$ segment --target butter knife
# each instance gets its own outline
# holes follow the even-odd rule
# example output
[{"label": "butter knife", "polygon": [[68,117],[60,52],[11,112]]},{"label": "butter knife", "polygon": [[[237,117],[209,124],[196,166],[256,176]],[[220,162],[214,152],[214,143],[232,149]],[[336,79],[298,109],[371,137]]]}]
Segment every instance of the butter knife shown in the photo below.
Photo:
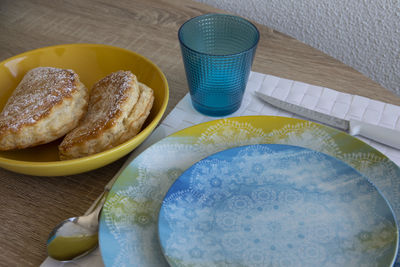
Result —
[{"label": "butter knife", "polygon": [[378,142],[395,148],[400,149],[400,131],[379,126],[353,119],[348,120],[339,118],[294,104],[289,103],[262,93],[257,91],[254,93],[264,101],[274,106],[312,120],[320,122],[339,129],[345,131],[354,136],[359,135]]}]

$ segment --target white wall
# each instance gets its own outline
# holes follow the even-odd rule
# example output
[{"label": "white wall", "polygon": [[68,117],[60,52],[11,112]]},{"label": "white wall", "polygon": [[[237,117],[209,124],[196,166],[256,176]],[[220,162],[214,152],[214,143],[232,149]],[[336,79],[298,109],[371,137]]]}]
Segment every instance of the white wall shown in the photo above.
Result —
[{"label": "white wall", "polygon": [[400,95],[400,0],[196,0],[248,18],[293,37],[318,49],[352,67],[380,84],[384,87],[393,91]]}]

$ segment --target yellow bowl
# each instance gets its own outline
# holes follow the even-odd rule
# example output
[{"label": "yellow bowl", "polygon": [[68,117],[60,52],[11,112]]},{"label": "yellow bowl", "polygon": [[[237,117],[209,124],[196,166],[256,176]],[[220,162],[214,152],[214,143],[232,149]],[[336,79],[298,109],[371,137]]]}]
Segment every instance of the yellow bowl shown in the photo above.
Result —
[{"label": "yellow bowl", "polygon": [[69,44],[42,48],[26,52],[8,59],[0,63],[0,110],[2,110],[7,100],[28,70],[37,67],[44,66],[73,69],[78,74],[81,80],[89,89],[98,80],[117,70],[130,70],[136,75],[139,81],[145,83],[154,90],[155,96],[154,104],[150,114],[140,133],[131,139],[118,146],[100,153],[78,159],[59,161],[57,147],[61,140],[55,141],[51,143],[27,149],[0,152],[0,167],[19,173],[40,176],[58,176],[76,174],[99,168],[116,160],[127,154],[144,141],[157,125],[166,109],[169,97],[169,90],[167,81],[161,70],[153,63],[141,55],[125,49],[106,45],[94,44]]}]

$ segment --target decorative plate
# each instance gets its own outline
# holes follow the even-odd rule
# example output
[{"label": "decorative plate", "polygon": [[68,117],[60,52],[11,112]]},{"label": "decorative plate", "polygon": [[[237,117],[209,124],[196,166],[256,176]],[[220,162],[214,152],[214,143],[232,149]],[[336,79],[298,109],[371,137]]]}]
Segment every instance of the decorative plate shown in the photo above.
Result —
[{"label": "decorative plate", "polygon": [[355,266],[388,266],[393,262],[397,246],[397,226],[391,208],[375,187],[362,175],[353,168],[335,158],[319,152],[295,146],[270,144],[262,144],[232,148],[212,155],[196,163],[182,174],[173,184],[166,194],[159,213],[158,230],[161,246],[168,262],[173,266],[324,266],[330,265]]},{"label": "decorative plate", "polygon": [[103,260],[106,266],[168,266],[161,249],[158,238],[157,223],[160,207],[166,193],[175,180],[187,169],[195,163],[208,156],[220,151],[239,146],[255,144],[285,144],[298,146],[315,150],[335,157],[345,162],[367,177],[375,185],[390,204],[398,219],[400,212],[400,168],[381,153],[359,140],[345,133],[329,127],[307,121],[291,118],[271,116],[244,116],[240,117],[217,120],[190,127],[169,136],[154,144],[136,157],[121,174],[109,194],[100,219],[99,243]]}]

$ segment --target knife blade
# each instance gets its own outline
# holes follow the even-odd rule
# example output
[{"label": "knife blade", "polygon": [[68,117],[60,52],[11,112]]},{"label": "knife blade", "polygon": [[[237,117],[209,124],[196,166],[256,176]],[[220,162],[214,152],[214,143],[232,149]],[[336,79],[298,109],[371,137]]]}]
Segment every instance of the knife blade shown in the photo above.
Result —
[{"label": "knife blade", "polygon": [[289,103],[262,93],[255,90],[255,94],[264,101],[274,106],[312,120],[323,123],[347,132],[352,136],[359,135],[378,142],[395,148],[400,149],[400,131],[368,123],[358,120],[351,119],[349,120],[339,118],[317,111],[306,108],[305,107]]}]

